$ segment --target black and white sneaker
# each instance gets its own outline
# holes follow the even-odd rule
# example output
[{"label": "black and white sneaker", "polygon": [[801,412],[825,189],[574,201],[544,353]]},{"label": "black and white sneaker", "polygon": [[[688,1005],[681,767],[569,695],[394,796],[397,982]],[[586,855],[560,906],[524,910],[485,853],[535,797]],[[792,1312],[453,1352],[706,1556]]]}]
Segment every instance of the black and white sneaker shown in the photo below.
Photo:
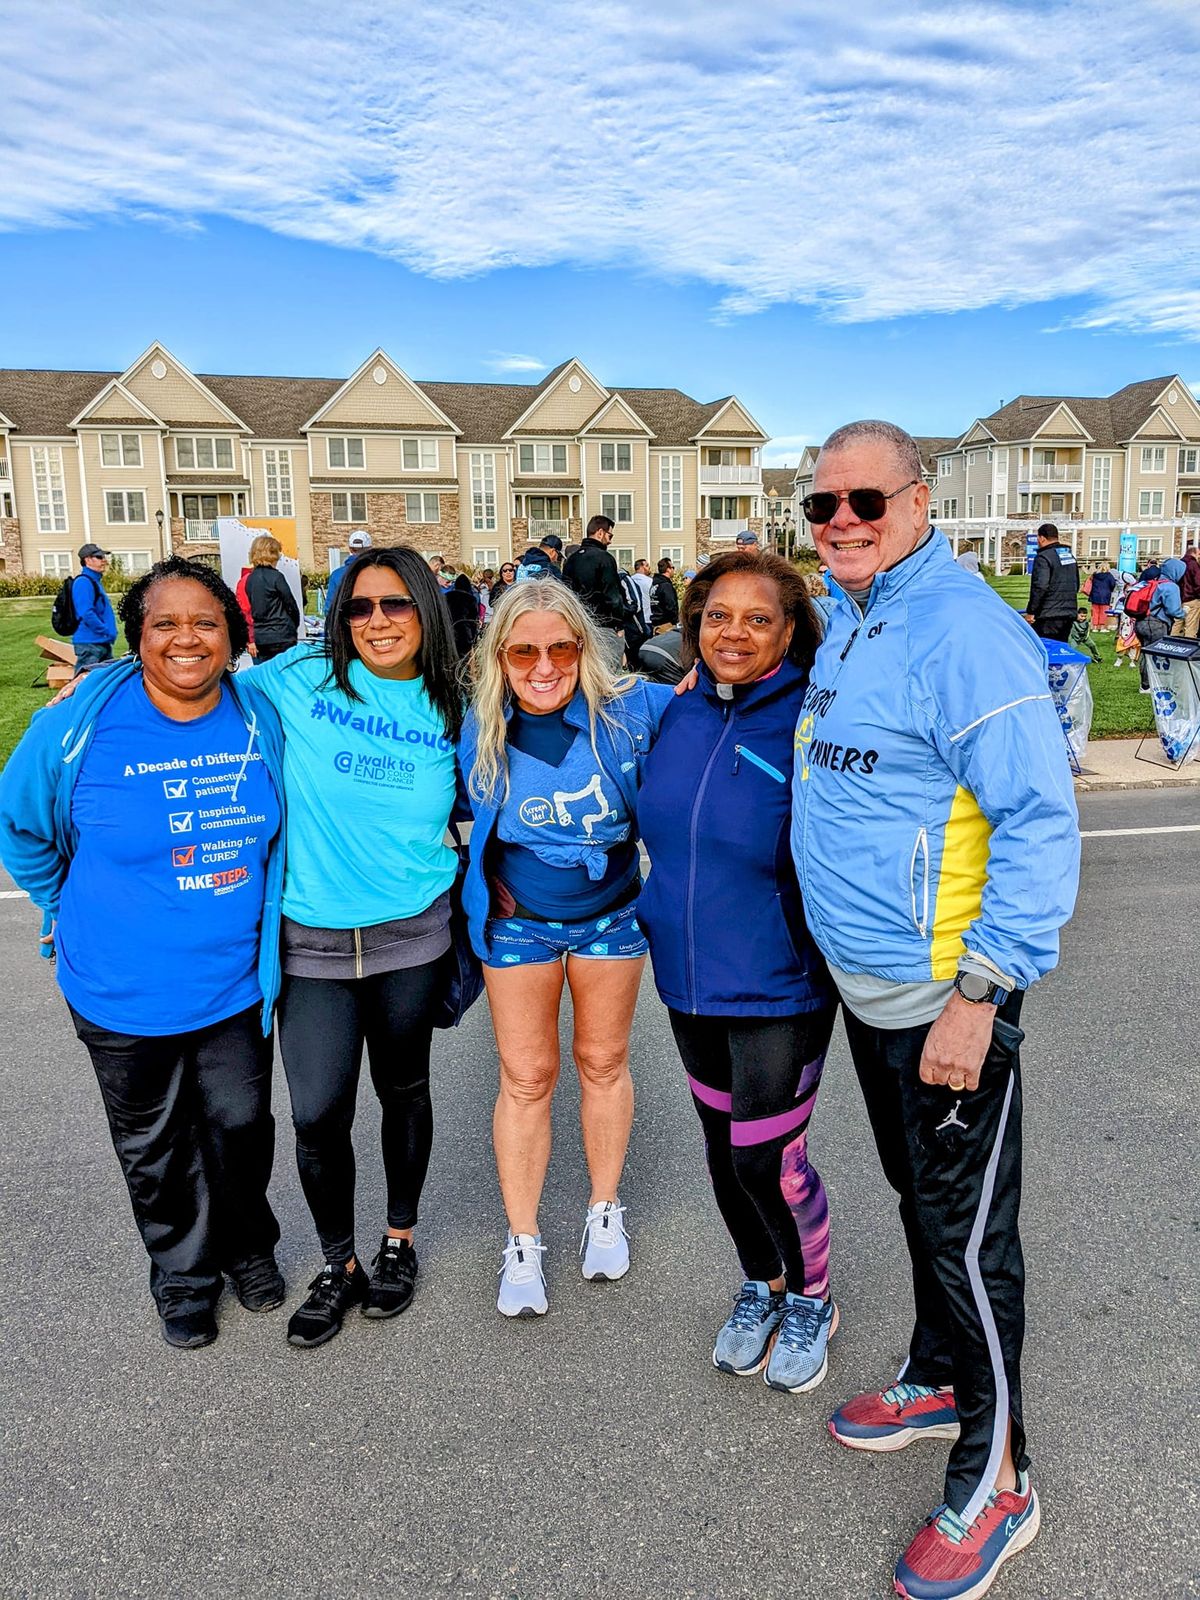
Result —
[{"label": "black and white sneaker", "polygon": [[386,1235],[382,1238],[380,1250],[372,1262],[375,1269],[362,1313],[366,1317],[376,1319],[389,1318],[405,1310],[413,1299],[418,1268],[418,1261],[411,1241]]},{"label": "black and white sneaker", "polygon": [[311,1283],[308,1297],[288,1320],[287,1341],[297,1347],[315,1347],[323,1344],[340,1332],[345,1315],[355,1305],[366,1301],[369,1289],[369,1277],[358,1261],[349,1273],[344,1266],[328,1263]]}]

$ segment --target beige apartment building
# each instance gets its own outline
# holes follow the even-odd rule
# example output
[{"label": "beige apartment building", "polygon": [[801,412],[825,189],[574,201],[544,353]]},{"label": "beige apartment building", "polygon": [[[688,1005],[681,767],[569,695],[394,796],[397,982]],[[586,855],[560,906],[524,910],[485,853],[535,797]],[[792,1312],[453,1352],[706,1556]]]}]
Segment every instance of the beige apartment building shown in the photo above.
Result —
[{"label": "beige apartment building", "polygon": [[682,566],[727,543],[745,526],[762,533],[764,487],[760,453],[769,438],[735,396],[700,403],[676,389],[608,388],[576,360],[567,360],[535,385],[416,382],[380,349],[346,379],[195,374],[157,342],[122,373],[0,370],[0,557],[4,571],[61,575],[75,569],[77,547],[92,540],[113,551],[130,571],[144,570],[169,551],[215,555],[214,521],[223,515],[267,520],[304,566],[324,570],[337,563],[351,531],[365,527],[380,544],[407,543],[453,562],[495,567],[547,533],[578,540],[590,515],[604,512],[617,523],[613,551],[624,564],[667,555]]}]

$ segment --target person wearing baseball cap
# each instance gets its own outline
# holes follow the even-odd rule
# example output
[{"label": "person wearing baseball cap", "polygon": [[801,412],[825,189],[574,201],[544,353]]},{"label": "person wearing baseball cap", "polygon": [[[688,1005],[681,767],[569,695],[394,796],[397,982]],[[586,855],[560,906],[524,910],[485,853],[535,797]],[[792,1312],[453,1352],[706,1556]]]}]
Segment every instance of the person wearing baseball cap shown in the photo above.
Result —
[{"label": "person wearing baseball cap", "polygon": [[78,622],[73,637],[77,671],[109,661],[113,656],[113,647],[117,634],[116,620],[111,601],[101,582],[108,565],[110,553],[97,544],[90,542],[80,547],[78,553],[82,571],[72,582],[72,601]]},{"label": "person wearing baseball cap", "polygon": [[529,547],[522,555],[517,565],[516,578],[518,582],[534,578],[551,578],[562,579],[561,568],[563,544],[559,536],[551,533],[544,536],[537,545]]},{"label": "person wearing baseball cap", "polygon": [[338,587],[355,558],[365,550],[372,548],[372,538],[368,531],[359,529],[350,534],[346,544],[349,554],[346,560],[331,573],[326,589],[325,611],[327,615],[331,612]]},{"label": "person wearing baseball cap", "polygon": [[757,552],[759,545],[758,537],[753,531],[746,529],[741,531],[736,535],[735,544],[737,549],[744,552]]}]

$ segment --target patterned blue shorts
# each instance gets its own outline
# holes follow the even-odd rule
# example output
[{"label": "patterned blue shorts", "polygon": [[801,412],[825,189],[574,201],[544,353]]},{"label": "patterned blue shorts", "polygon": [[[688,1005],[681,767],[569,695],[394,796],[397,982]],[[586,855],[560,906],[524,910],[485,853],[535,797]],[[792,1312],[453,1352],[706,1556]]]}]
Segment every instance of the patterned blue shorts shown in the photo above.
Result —
[{"label": "patterned blue shorts", "polygon": [[495,968],[556,962],[566,955],[584,959],[625,960],[647,955],[648,945],[636,917],[636,900],[608,914],[580,922],[545,922],[537,919],[492,917],[487,921],[485,935],[490,952],[483,965]]}]

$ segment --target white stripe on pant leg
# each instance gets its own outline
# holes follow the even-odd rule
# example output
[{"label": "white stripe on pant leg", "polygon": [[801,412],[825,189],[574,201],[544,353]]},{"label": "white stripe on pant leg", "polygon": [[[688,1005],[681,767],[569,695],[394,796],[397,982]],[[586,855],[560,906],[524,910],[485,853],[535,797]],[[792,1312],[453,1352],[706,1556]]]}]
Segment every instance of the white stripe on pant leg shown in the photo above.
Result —
[{"label": "white stripe on pant leg", "polygon": [[980,1512],[994,1487],[1003,1453],[1010,1415],[1008,1383],[997,1328],[984,1287],[978,1261],[979,1251],[994,1192],[996,1173],[1008,1118],[1014,1084],[1014,1074],[1010,1072],[999,1127],[985,1171],[982,1193],[965,1255],[966,1266],[976,1306],[985,1334],[995,1382],[996,1402],[992,1444],[981,1482],[961,1514],[968,1526]]}]

